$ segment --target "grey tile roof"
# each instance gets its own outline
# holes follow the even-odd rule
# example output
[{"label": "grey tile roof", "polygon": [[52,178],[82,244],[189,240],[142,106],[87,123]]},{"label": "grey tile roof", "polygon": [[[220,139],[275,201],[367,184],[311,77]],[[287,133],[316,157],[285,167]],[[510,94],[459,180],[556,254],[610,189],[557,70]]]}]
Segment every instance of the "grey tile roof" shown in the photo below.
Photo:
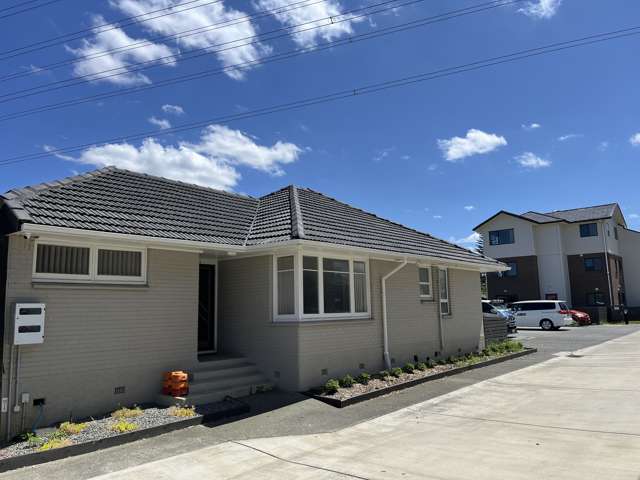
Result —
[{"label": "grey tile roof", "polygon": [[609,204],[575,209],[554,211],[545,213],[546,216],[554,217],[569,222],[581,222],[609,218],[613,217],[618,206],[616,202]]},{"label": "grey tile roof", "polygon": [[531,211],[520,215],[527,219],[532,220],[538,223],[548,223],[561,221],[560,219],[543,214],[536,212]]},{"label": "grey tile roof", "polygon": [[160,238],[198,241],[239,246],[266,246],[293,239],[308,240],[413,255],[426,256],[485,265],[497,265],[497,261],[458,246],[358,209],[309,189],[290,186],[259,198],[248,197],[111,167],[59,181],[10,191],[1,197],[21,222],[97,231],[138,235]]}]

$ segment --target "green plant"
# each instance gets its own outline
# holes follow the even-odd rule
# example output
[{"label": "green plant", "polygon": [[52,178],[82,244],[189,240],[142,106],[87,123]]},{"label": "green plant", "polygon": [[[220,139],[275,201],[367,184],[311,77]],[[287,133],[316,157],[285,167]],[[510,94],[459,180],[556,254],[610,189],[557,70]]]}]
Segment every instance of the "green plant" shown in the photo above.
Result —
[{"label": "green plant", "polygon": [[23,441],[26,441],[30,449],[31,448],[35,448],[39,447],[43,444],[45,443],[46,439],[38,436],[35,433],[29,432],[21,436]]},{"label": "green plant", "polygon": [[383,370],[379,372],[378,376],[383,380],[390,376],[390,372],[387,370]]},{"label": "green plant", "polygon": [[361,384],[363,385],[367,385],[371,379],[371,375],[365,372],[363,372],[356,377],[356,382]]},{"label": "green plant", "polygon": [[110,426],[111,430],[120,433],[124,433],[132,431],[137,429],[138,427],[136,424],[129,422],[125,420],[120,420]]},{"label": "green plant", "polygon": [[431,368],[435,367],[436,363],[432,360],[431,359],[427,360],[426,364],[428,368]]},{"label": "green plant", "polygon": [[64,422],[59,426],[58,430],[66,435],[72,435],[77,434],[81,432],[86,428],[87,424],[85,423],[78,423],[78,424],[70,422]]},{"label": "green plant", "polygon": [[117,410],[111,413],[111,417],[118,419],[132,418],[137,417],[143,414],[143,410],[139,407],[135,406],[132,408],[122,407]]},{"label": "green plant", "polygon": [[426,371],[428,368],[427,364],[425,363],[420,362],[416,364],[416,369],[420,371]]},{"label": "green plant", "polygon": [[179,417],[192,417],[196,415],[195,406],[188,407],[184,406],[184,407],[177,405],[169,408],[167,413],[172,416]]},{"label": "green plant", "polygon": [[349,374],[347,374],[341,378],[339,382],[339,385],[344,388],[348,388],[352,387],[355,382],[354,378]]},{"label": "green plant", "polygon": [[391,370],[391,374],[392,376],[397,378],[401,376],[402,372],[402,369],[398,367],[396,367]]},{"label": "green plant", "polygon": [[337,392],[340,385],[337,379],[330,379],[325,383],[324,388],[325,393],[332,394]]},{"label": "green plant", "polygon": [[415,368],[415,365],[412,363],[406,363],[402,368],[403,371],[410,374],[414,372]]},{"label": "green plant", "polygon": [[46,451],[59,448],[66,447],[72,445],[72,440],[65,438],[51,438],[40,446],[38,449],[40,451]]}]

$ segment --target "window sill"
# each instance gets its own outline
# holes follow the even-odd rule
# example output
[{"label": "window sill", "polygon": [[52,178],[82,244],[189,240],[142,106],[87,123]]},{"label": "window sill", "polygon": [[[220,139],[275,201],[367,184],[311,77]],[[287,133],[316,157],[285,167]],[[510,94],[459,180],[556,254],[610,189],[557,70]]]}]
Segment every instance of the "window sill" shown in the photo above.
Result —
[{"label": "window sill", "polygon": [[434,301],[433,297],[419,297],[420,304],[421,303],[434,303]]},{"label": "window sill", "polygon": [[149,288],[148,283],[133,283],[129,284],[125,283],[89,282],[71,282],[44,280],[32,280],[32,288],[43,289],[55,289],[59,288],[68,289],[94,289],[98,288],[105,289],[144,289]]},{"label": "window sill", "polygon": [[324,317],[296,319],[275,319],[272,323],[275,325],[288,325],[295,324],[293,325],[318,324],[322,324],[346,322],[367,322],[373,320],[373,318],[370,314],[366,316],[357,316],[335,317]]}]

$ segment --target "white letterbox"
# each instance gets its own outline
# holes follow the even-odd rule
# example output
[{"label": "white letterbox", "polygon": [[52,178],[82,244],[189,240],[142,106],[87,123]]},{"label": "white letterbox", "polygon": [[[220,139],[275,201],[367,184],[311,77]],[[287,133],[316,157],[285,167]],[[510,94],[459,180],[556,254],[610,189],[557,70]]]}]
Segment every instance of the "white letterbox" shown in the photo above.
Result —
[{"label": "white letterbox", "polygon": [[39,344],[44,342],[44,333],[46,304],[38,303],[17,303],[15,306],[15,318],[14,345]]}]

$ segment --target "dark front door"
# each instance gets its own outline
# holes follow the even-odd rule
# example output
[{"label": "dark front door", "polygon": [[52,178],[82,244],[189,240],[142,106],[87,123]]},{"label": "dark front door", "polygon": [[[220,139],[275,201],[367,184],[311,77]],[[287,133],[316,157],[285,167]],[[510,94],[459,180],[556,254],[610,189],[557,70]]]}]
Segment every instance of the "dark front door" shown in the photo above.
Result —
[{"label": "dark front door", "polygon": [[215,265],[211,265],[201,264],[199,274],[199,293],[198,316],[198,352],[211,352],[216,350],[215,300],[216,284]]}]

